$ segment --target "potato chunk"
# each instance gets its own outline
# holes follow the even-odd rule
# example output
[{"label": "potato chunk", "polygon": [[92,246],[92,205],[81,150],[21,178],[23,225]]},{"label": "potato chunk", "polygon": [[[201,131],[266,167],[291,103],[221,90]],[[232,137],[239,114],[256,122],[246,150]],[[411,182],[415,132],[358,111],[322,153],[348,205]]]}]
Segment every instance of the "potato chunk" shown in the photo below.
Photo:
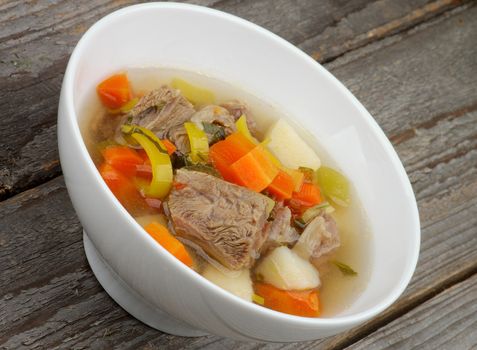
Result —
[{"label": "potato chunk", "polygon": [[268,131],[265,138],[270,140],[268,144],[269,149],[280,161],[286,168],[297,169],[300,167],[306,167],[316,170],[321,166],[321,161],[315,152],[297,133],[285,120],[279,119]]},{"label": "potato chunk", "polygon": [[262,260],[256,268],[256,272],[263,280],[263,281],[283,290],[302,290],[316,288],[320,286],[320,282],[319,273],[309,261],[303,259],[285,245],[275,249]]},{"label": "potato chunk", "polygon": [[250,271],[246,269],[238,271],[230,271],[230,273],[226,274],[220,271],[211,265],[208,265],[205,269],[202,275],[207,279],[217,285],[243,299],[248,301],[252,301],[253,289],[252,285],[252,281],[250,277]]}]

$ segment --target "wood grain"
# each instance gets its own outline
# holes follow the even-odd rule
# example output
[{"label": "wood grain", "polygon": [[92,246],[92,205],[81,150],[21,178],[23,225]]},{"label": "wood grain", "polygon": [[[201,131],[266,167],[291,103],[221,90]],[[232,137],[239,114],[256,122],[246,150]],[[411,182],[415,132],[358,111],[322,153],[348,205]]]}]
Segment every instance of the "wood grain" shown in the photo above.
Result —
[{"label": "wood grain", "polygon": [[382,328],[377,332],[349,347],[349,349],[365,349],[369,350],[380,349],[420,349],[424,350],[445,349],[474,349],[477,345],[477,275],[476,275],[444,291],[440,294]]},{"label": "wood grain", "polygon": [[[0,347],[7,349],[16,349],[22,346],[45,348],[77,348],[93,346],[100,348],[115,346],[122,348],[174,349],[181,346],[190,349],[245,349],[262,348],[256,344],[246,344],[211,336],[195,339],[174,337],[157,332],[141,324],[125,314],[102,290],[90,272],[84,257],[81,240],[81,228],[71,207],[61,177],[0,203],[0,238],[1,246],[0,265],[5,267],[0,282],[2,289],[0,296]],[[300,344],[264,344],[263,349],[332,348],[342,348],[350,339],[355,339],[399,315],[407,305],[413,305],[433,295],[444,286],[464,277],[477,268],[477,238],[474,231],[477,226],[477,170],[474,166],[469,169],[468,164],[477,164],[477,152],[472,152],[449,163],[443,161],[427,172],[427,163],[423,161],[410,172],[411,176],[420,172],[426,172],[431,185],[438,185],[452,179],[449,191],[438,197],[426,196],[426,185],[416,191],[421,211],[423,229],[421,255],[416,273],[404,296],[388,311],[365,326],[339,336],[322,341]],[[425,160],[432,156],[441,160],[453,143],[464,144],[471,138],[477,112],[472,112],[460,118],[442,122],[431,129],[420,130],[423,140],[433,140],[428,147],[422,148],[419,158]],[[414,138],[401,143],[397,147],[400,154],[411,154],[420,139]],[[456,137],[442,140],[437,136],[444,130],[452,132]],[[415,156],[403,158],[406,165]]]},{"label": "wood grain", "polygon": [[[191,339],[171,336],[155,331],[131,318],[109,298],[98,284],[87,265],[82,248],[81,227],[71,206],[61,177],[8,199],[0,203],[0,343],[0,349],[19,349],[26,348],[49,349],[113,348],[138,349],[343,349],[369,334],[356,347],[382,348],[391,345],[434,345],[445,348],[450,338],[458,336],[471,345],[475,343],[475,313],[467,314],[475,302],[475,277],[465,280],[477,272],[477,120],[476,93],[477,61],[473,52],[477,33],[477,7],[471,3],[448,12],[436,19],[344,55],[328,66],[358,97],[372,113],[392,140],[411,178],[418,202],[422,226],[422,241],[420,259],[414,278],[405,293],[393,306],[371,322],[341,335],[320,341],[298,344],[264,344],[242,343],[211,336]],[[422,315],[428,315],[439,327],[448,326],[450,337],[439,335]],[[451,324],[437,312],[438,305],[442,307]],[[441,293],[445,289],[459,281],[463,282]],[[236,2],[223,1],[216,5],[232,4]],[[465,333],[459,333],[460,328],[468,329]]]},{"label": "wood grain", "polygon": [[[39,184],[61,174],[56,145],[56,117],[60,86],[68,58],[75,44],[87,28],[103,15],[133,2],[125,0],[117,1],[106,0],[84,1],[16,1],[0,4],[0,105],[2,118],[0,118],[0,200]],[[397,5],[393,0],[356,0],[347,2],[330,0],[317,1],[311,0],[290,1],[250,0],[241,1],[231,0],[195,0],[187,2],[210,6],[238,15],[264,26],[302,48],[321,61],[328,61],[350,50],[413,26],[458,5],[465,1],[447,0],[403,0]]]}]

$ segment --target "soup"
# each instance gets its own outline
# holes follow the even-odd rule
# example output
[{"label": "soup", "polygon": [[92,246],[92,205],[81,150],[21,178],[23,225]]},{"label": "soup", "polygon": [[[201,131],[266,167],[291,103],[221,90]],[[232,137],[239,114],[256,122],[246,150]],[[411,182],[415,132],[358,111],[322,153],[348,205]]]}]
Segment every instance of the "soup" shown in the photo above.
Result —
[{"label": "soup", "polygon": [[270,106],[254,96],[223,82],[190,72],[168,69],[132,69],[112,76],[100,83],[85,109],[83,135],[91,156],[105,182],[119,201],[154,240],[185,265],[226,290],[246,300],[274,310],[304,317],[327,317],[339,314],[359,296],[368,278],[368,254],[370,234],[354,189],[312,137],[291,122],[280,108]]}]

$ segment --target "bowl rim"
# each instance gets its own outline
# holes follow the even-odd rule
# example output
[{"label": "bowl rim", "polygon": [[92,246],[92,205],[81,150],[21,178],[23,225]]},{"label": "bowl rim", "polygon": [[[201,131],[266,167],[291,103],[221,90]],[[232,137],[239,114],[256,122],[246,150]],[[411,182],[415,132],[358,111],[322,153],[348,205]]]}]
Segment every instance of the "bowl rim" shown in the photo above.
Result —
[{"label": "bowl rim", "polygon": [[[419,255],[421,231],[417,204],[410,181],[400,160],[391,143],[372,116],[349,90],[335,77],[316,61],[291,43],[268,30],[247,20],[231,14],[214,9],[196,5],[171,2],[152,2],[127,6],[112,12],[95,22],[82,36],[75,47],[68,62],[63,81],[62,90],[63,98],[59,103],[64,103],[65,111],[63,118],[67,118],[68,123],[74,136],[74,140],[67,141],[77,143],[87,163],[95,178],[113,206],[124,214],[134,230],[150,243],[163,258],[167,259],[190,278],[210,292],[217,293],[230,302],[247,309],[251,316],[255,314],[279,321],[309,327],[337,326],[348,327],[361,323],[375,316],[385,310],[398,299],[410,282],[416,267]],[[356,117],[360,118],[375,135],[382,146],[394,169],[398,175],[401,186],[411,208],[411,220],[414,232],[411,256],[401,277],[392,290],[381,302],[360,312],[345,316],[332,316],[328,318],[311,318],[291,315],[266,308],[244,300],[216,285],[186,266],[176,259],[150,237],[118,201],[101,178],[89,154],[82,136],[74,106],[75,97],[73,95],[75,79],[79,62],[87,42],[101,29],[108,26],[109,22],[122,16],[134,14],[152,9],[179,10],[217,17],[241,26],[264,36],[300,57],[303,63],[325,75],[329,82],[337,87],[359,112]]]}]

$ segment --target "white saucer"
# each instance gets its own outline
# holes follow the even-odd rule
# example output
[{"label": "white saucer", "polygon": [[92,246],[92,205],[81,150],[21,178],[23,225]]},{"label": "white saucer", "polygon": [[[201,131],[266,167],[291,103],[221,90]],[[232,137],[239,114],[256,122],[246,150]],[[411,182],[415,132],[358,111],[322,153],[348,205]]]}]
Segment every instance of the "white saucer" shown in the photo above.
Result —
[{"label": "white saucer", "polygon": [[84,247],[87,259],[96,278],[111,298],[130,314],[137,319],[151,327],[166,333],[180,336],[195,337],[207,335],[207,333],[192,327],[187,324],[172,317],[163,311],[155,307],[145,300],[135,291],[121,279],[105,261],[94,246],[84,230],[83,235]]}]

